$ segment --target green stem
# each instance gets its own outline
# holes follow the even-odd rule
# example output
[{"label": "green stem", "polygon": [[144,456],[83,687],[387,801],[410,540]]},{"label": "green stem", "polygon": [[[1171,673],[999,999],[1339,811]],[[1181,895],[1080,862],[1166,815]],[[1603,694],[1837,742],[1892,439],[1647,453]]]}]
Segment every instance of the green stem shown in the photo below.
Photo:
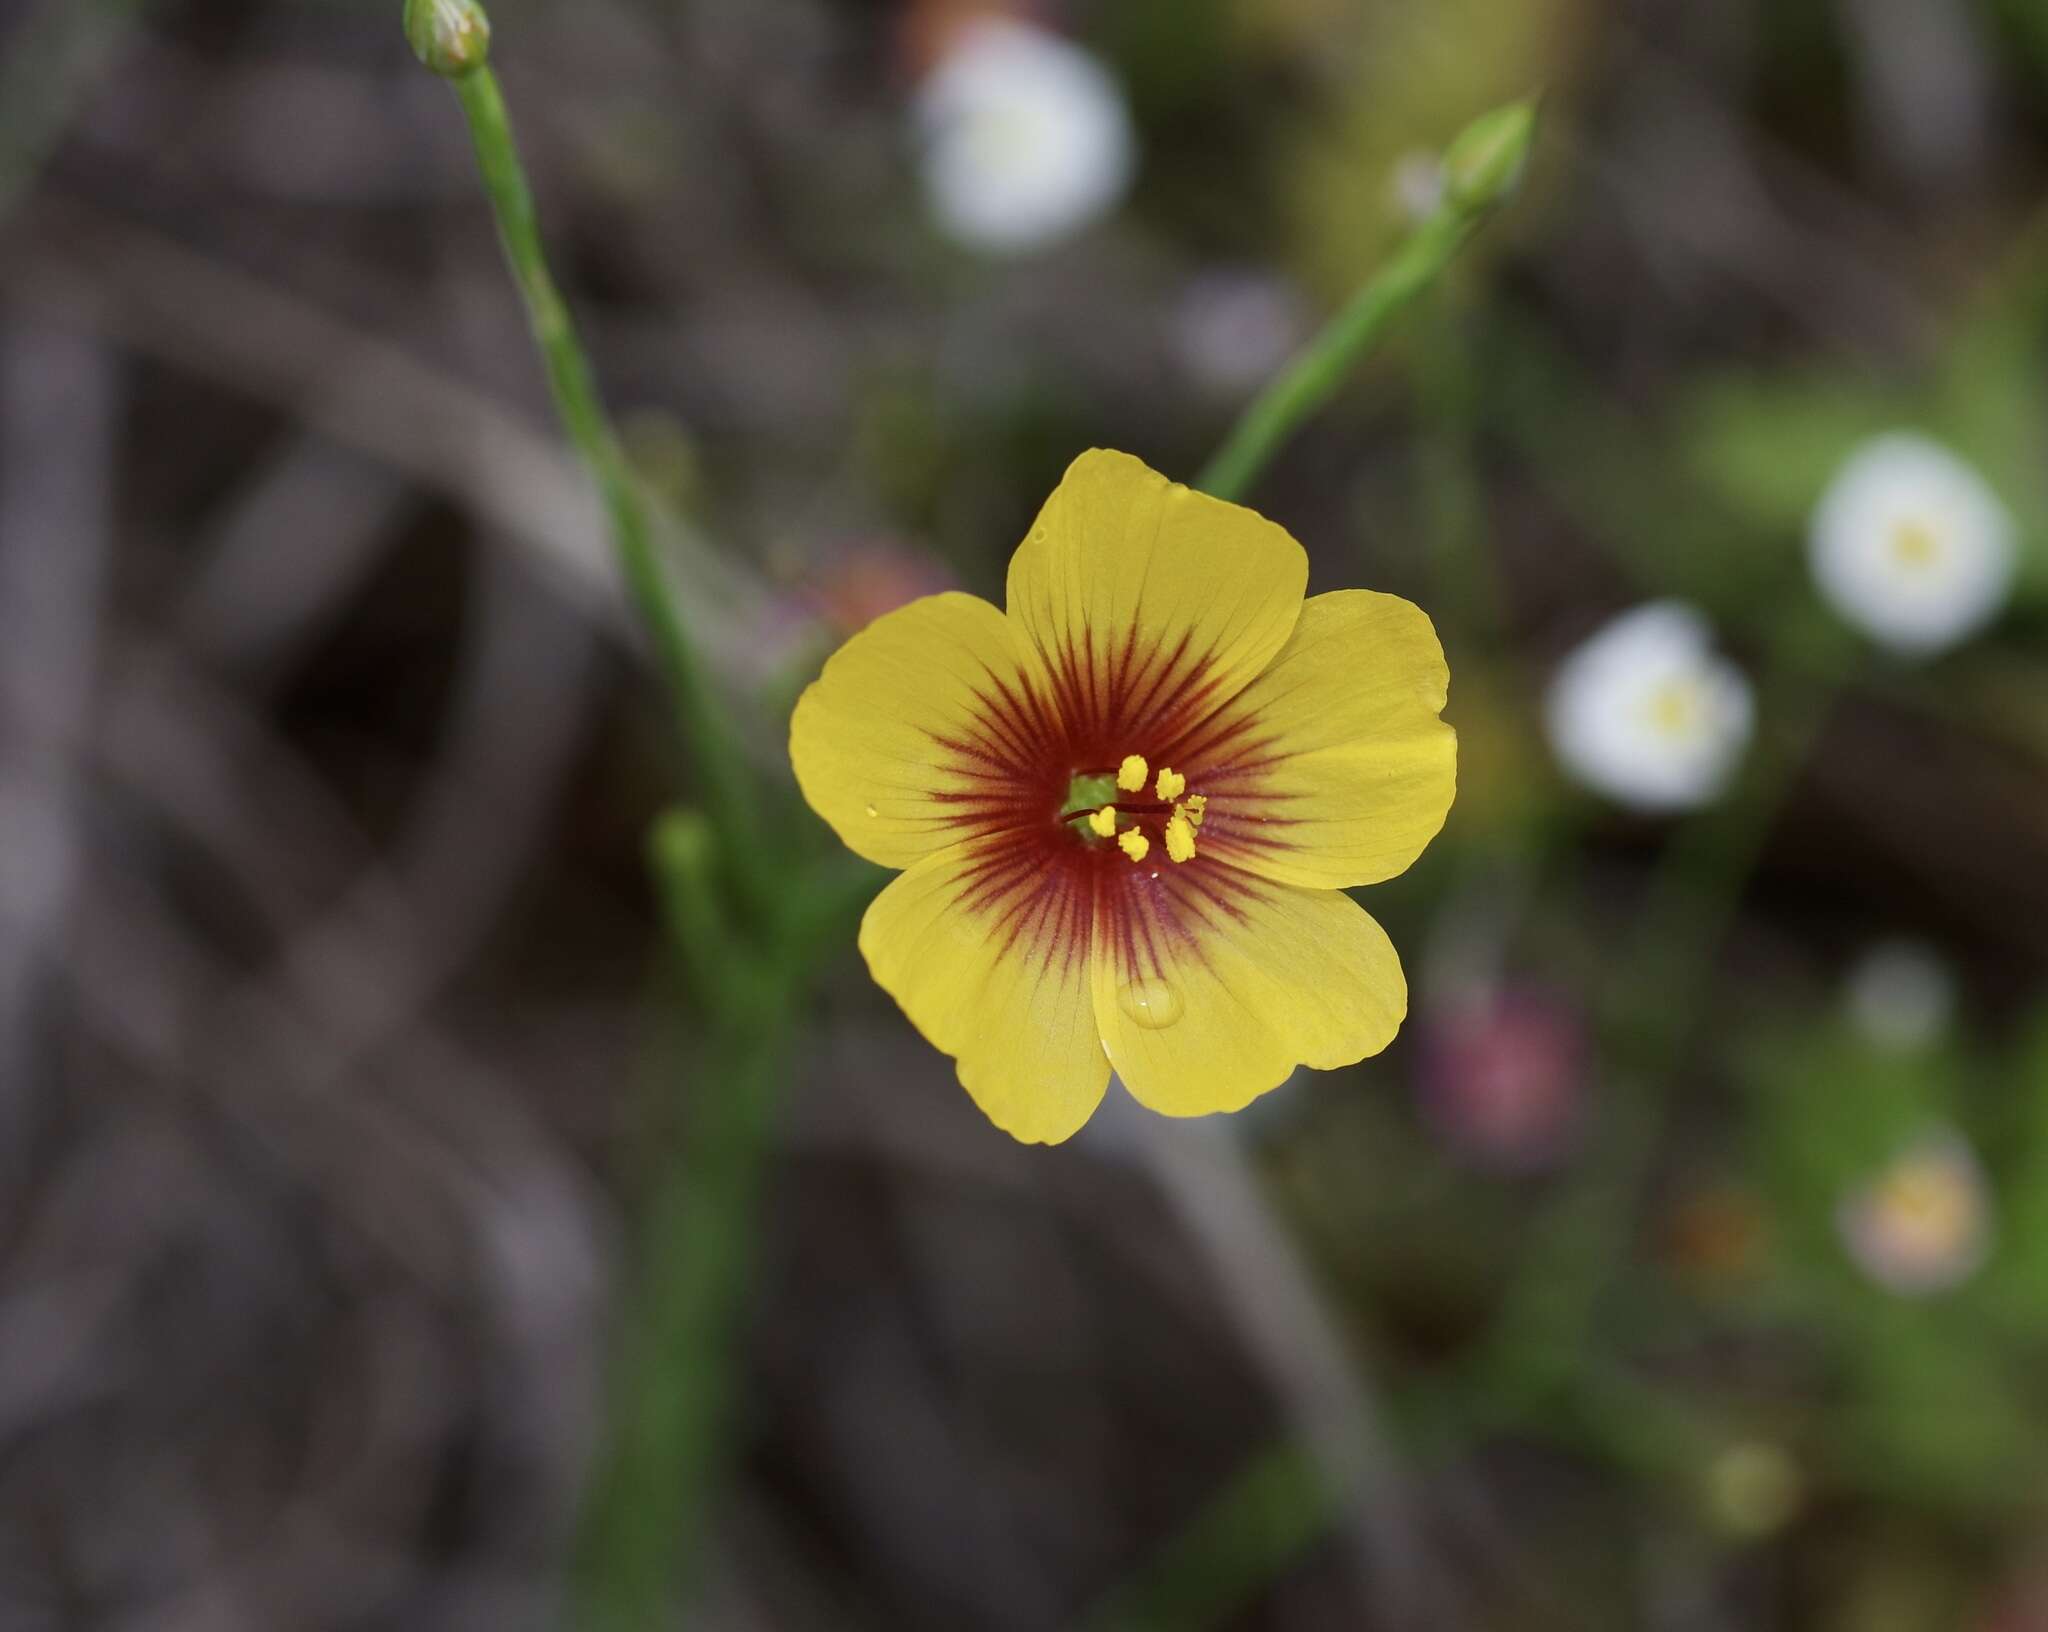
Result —
[{"label": "green stem", "polygon": [[794,895],[809,906],[778,923],[765,950],[749,949],[734,935],[712,871],[713,842],[707,821],[694,811],[676,809],[656,823],[648,846],[666,926],[699,1017],[697,1038],[672,1030],[669,1060],[694,1059],[700,1080],[683,1146],[671,1148],[660,1118],[648,1118],[652,1172],[612,1399],[614,1404],[604,1458],[587,1506],[579,1565],[583,1624],[609,1632],[633,1632],[662,1624],[676,1601],[694,1588],[732,1450],[737,1346],[755,1259],[754,1231],[780,1089],[788,1073],[795,1031],[789,1016],[828,923],[838,944],[857,902],[874,892],[874,870],[865,865],[815,873]]},{"label": "green stem", "polygon": [[[717,887],[718,845],[708,820],[696,811],[678,809],[658,817],[649,838],[649,857],[668,931],[695,1003],[703,1012],[729,1024],[767,1012],[775,986],[765,954],[736,936]],[[783,937],[777,934],[772,940],[778,948]]]},{"label": "green stem", "polygon": [[677,1599],[700,1585],[701,1563],[734,1441],[736,1369],[733,1354],[755,1260],[754,1220],[760,1201],[769,1131],[789,1061],[789,1026],[758,1018],[735,1027],[719,1027],[702,1051],[687,1152],[665,1161],[647,1208],[613,1397],[617,1401],[597,1482],[586,1507],[580,1563],[582,1625],[608,1632],[636,1632],[670,1623]]},{"label": "green stem", "polygon": [[674,1145],[664,1116],[646,1118],[650,1180],[611,1397],[613,1404],[603,1457],[586,1507],[579,1560],[579,1595],[586,1627],[625,1632],[661,1625],[694,1585],[733,1444],[736,1347],[754,1261],[754,1232],[775,1110],[791,1056],[790,1007],[810,963],[782,937],[764,954],[743,947],[733,934],[712,873],[713,840],[704,817],[679,809],[657,821],[648,846],[668,934],[700,1019],[693,1038],[671,1024],[662,1075],[691,1060],[700,1076],[683,1145]]},{"label": "green stem", "polygon": [[1484,215],[1446,205],[1418,226],[1377,273],[1248,407],[1193,485],[1214,497],[1240,500],[1301,423],[1325,404],[1402,309],[1441,274],[1478,226]]},{"label": "green stem", "polygon": [[[789,1061],[789,1009],[806,964],[766,868],[755,788],[702,667],[655,543],[648,507],[601,402],[589,360],[547,266],[533,202],[496,77],[485,67],[458,62],[450,74],[469,125],[507,261],[523,298],[560,421],[598,488],[628,594],[649,632],[685,745],[702,779],[708,818],[674,812],[657,826],[652,843],[666,926],[708,1024],[695,1056],[700,1073],[686,1149],[662,1155],[646,1211],[613,1396],[617,1404],[585,1520],[580,1596],[591,1624],[630,1632],[664,1623],[706,1540],[712,1502],[731,1443],[732,1351],[753,1260],[753,1231],[777,1092]],[[740,888],[761,945],[745,945],[717,888],[721,864]],[[479,8],[471,8],[453,46],[480,50],[489,32]]]},{"label": "green stem", "polygon": [[568,436],[599,489],[627,590],[652,639],[686,745],[693,754],[726,863],[748,879],[761,838],[752,783],[689,635],[654,542],[646,502],[602,405],[588,358],[546,263],[533,197],[517,152],[507,110],[494,73],[482,66],[452,81],[467,119],[508,264],[523,298],[554,402]]}]

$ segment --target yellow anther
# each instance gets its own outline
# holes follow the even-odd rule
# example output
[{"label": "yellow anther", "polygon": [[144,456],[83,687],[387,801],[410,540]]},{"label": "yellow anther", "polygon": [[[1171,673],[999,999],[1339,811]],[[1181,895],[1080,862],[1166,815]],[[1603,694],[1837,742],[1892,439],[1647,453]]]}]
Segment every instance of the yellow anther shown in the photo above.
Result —
[{"label": "yellow anther", "polygon": [[1100,837],[1107,838],[1114,835],[1116,827],[1116,813],[1114,805],[1107,805],[1089,815],[1088,824],[1093,832]]},{"label": "yellow anther", "polygon": [[1169,857],[1176,863],[1184,863],[1194,858],[1196,854],[1195,830],[1184,813],[1177,809],[1166,825],[1164,837]]},{"label": "yellow anther", "polygon": [[1178,799],[1186,789],[1186,777],[1181,773],[1162,767],[1158,772],[1156,784],[1156,795],[1161,801],[1170,802]]},{"label": "yellow anther", "polygon": [[1206,813],[1207,796],[1196,794],[1188,797],[1183,804],[1177,806],[1177,813],[1185,816],[1190,826],[1197,829],[1201,826]]},{"label": "yellow anther", "polygon": [[1118,844],[1132,862],[1143,862],[1150,848],[1149,839],[1141,832],[1133,828],[1118,835]]},{"label": "yellow anther", "polygon": [[1146,760],[1140,755],[1132,754],[1122,760],[1117,777],[1117,786],[1128,793],[1142,790],[1147,780],[1148,768]]}]

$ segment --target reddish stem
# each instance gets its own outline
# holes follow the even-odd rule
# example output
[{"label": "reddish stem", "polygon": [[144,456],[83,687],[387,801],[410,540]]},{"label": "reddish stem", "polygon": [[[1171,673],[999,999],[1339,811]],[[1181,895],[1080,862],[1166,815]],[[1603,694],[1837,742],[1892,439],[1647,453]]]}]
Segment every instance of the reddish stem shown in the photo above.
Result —
[{"label": "reddish stem", "polygon": [[[1130,816],[1166,814],[1174,808],[1171,804],[1162,803],[1114,801],[1107,806],[1122,815]],[[1070,821],[1092,817],[1104,806],[1069,812],[1064,819]]]}]

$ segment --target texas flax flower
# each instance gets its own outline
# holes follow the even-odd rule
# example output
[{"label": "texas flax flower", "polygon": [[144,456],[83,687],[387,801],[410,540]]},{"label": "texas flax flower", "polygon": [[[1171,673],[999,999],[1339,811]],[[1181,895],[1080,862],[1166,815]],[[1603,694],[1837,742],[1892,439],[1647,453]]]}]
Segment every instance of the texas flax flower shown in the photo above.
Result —
[{"label": "texas flax flower", "polygon": [[1406,1015],[1406,987],[1397,955],[1380,926],[1342,891],[1401,874],[1441,827],[1455,792],[1455,737],[1441,720],[1448,670],[1430,620],[1406,600],[1357,589],[1304,598],[1307,556],[1291,535],[1251,511],[1174,485],[1129,455],[1094,450],[1073,463],[1009,565],[1006,612],[966,593],[931,595],[878,619],[834,654],[794,711],[790,754],[805,797],[856,853],[902,871],[866,912],[859,943],[872,973],[930,1042],[956,1059],[961,1082],[992,1121],[1021,1141],[1058,1143],[1087,1122],[1115,1072],[1140,1103],[1176,1117],[1239,1109],[1304,1065],[1329,1070],[1382,1050]]}]

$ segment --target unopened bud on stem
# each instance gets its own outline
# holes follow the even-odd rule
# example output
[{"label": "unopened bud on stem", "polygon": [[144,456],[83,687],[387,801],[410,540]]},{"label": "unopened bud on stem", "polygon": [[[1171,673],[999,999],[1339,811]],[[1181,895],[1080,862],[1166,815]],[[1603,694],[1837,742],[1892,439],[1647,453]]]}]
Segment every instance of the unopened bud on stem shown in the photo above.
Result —
[{"label": "unopened bud on stem", "polygon": [[404,24],[409,42],[421,62],[437,74],[450,78],[461,78],[485,66],[489,55],[490,22],[479,0],[405,0]]},{"label": "unopened bud on stem", "polygon": [[1497,108],[1473,121],[1450,145],[1443,160],[1443,178],[1446,202],[1468,214],[1493,208],[1511,194],[1521,179],[1532,143],[1536,116],[1535,104],[1527,100]]},{"label": "unopened bud on stem", "polygon": [[695,810],[678,808],[664,812],[657,820],[651,832],[650,843],[654,861],[665,875],[683,875],[700,879],[708,874],[715,851],[715,837],[707,817]]}]

